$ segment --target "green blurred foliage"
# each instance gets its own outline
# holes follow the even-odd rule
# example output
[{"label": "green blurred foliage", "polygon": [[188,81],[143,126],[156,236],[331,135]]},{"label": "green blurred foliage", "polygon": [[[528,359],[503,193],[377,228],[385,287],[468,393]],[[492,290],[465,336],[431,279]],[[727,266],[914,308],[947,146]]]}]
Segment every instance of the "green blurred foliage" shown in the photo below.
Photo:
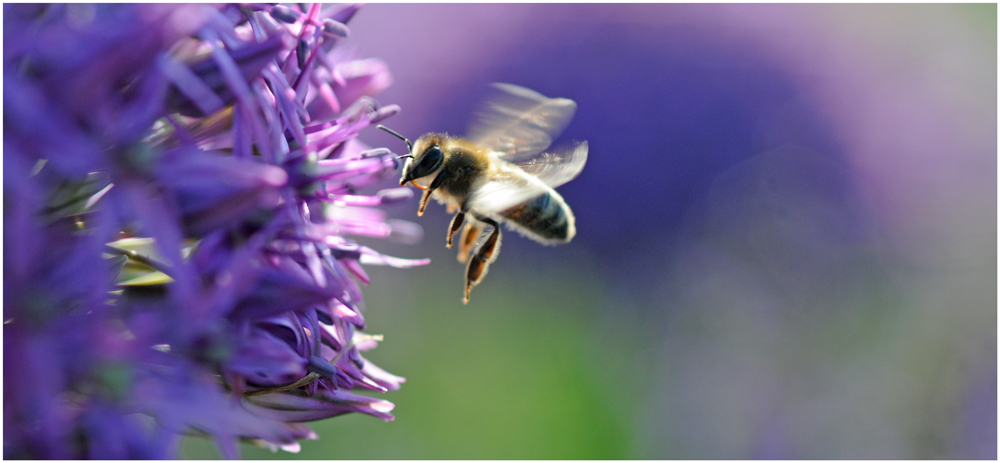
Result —
[{"label": "green blurred foliage", "polygon": [[966,17],[970,25],[980,30],[985,43],[993,45],[994,51],[996,50],[997,26],[997,3],[976,3],[974,4],[961,4],[953,5],[962,15]]}]

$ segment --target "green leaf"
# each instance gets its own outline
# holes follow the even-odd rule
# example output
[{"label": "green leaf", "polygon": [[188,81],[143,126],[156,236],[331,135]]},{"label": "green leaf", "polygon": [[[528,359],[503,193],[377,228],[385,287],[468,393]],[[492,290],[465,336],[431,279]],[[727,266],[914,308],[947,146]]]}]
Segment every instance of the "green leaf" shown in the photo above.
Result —
[{"label": "green leaf", "polygon": [[165,274],[155,270],[146,274],[132,278],[128,280],[117,283],[120,286],[132,286],[155,285],[159,285],[169,283],[175,281]]},{"label": "green leaf", "polygon": [[92,210],[97,200],[113,186],[110,181],[110,177],[105,173],[91,173],[82,181],[77,182],[65,181],[56,188],[46,201],[45,217],[52,222],[64,217],[86,213]]},{"label": "green leaf", "polygon": [[128,258],[123,255],[118,256],[114,256],[109,258],[109,262],[111,273],[113,278],[117,278],[120,274],[125,266],[128,262]]},{"label": "green leaf", "polygon": [[159,253],[153,238],[142,238],[134,237],[121,239],[107,244],[116,248],[128,251],[132,251],[160,262],[166,262]]}]

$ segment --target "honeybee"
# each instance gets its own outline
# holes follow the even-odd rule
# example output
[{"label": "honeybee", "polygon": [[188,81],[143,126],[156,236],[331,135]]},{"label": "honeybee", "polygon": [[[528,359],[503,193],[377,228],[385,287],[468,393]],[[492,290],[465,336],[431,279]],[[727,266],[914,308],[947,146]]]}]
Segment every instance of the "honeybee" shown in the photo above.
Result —
[{"label": "honeybee", "polygon": [[568,125],[576,109],[576,103],[566,98],[548,98],[534,91],[513,84],[492,84],[494,93],[480,108],[477,121],[472,124],[467,139],[433,132],[422,136],[414,143],[390,129],[378,126],[406,142],[409,151],[400,182],[401,187],[409,183],[424,191],[417,214],[421,216],[430,197],[447,206],[449,213],[455,213],[447,235],[446,246],[451,249],[454,233],[462,227],[462,233],[458,241],[458,261],[467,264],[464,303],[468,303],[471,289],[482,281],[490,264],[497,258],[501,240],[500,223],[539,243],[550,245],[568,243],[576,234],[575,217],[563,197],[553,189],[575,178],[585,166],[588,150],[587,142],[581,142],[564,149],[546,152],[551,143]]}]

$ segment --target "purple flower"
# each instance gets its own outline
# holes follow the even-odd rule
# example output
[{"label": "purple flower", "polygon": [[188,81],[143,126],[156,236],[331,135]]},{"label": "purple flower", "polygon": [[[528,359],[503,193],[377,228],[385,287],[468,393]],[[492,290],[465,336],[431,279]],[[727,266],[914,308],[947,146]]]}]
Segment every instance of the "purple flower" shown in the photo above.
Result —
[{"label": "purple flower", "polygon": [[380,106],[372,97],[392,82],[382,61],[349,57],[336,48],[357,5],[225,5],[50,5],[4,4],[4,457],[9,458],[174,458],[179,435],[191,433],[213,438],[225,457],[236,457],[240,439],[295,452],[298,440],[318,437],[302,423],[357,411],[390,421],[391,402],[349,392],[359,388],[386,393],[405,382],[362,358],[382,337],[366,334],[360,286],[370,281],[361,264],[406,267],[428,263],[386,256],[351,241],[352,234],[415,243],[423,235],[418,225],[389,218],[377,206],[412,198],[409,189],[362,192],[398,168],[396,156],[385,148],[369,148],[356,139],[358,132],[399,111],[397,106]]}]

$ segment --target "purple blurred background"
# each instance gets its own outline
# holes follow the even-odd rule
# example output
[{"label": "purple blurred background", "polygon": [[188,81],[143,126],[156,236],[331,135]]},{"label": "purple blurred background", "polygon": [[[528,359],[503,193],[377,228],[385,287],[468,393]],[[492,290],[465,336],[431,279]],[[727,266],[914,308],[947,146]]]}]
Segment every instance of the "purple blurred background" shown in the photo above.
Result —
[{"label": "purple blurred background", "polygon": [[[419,221],[427,233],[419,249],[400,247],[397,255],[434,258],[427,271],[379,274],[395,294],[371,287],[365,298],[399,320],[438,316],[456,332],[498,330],[475,317],[525,317],[551,331],[576,330],[588,354],[573,358],[598,400],[608,404],[622,438],[609,439],[607,452],[506,453],[502,450],[448,451],[456,431],[480,439],[472,430],[450,430],[452,438],[407,431],[405,422],[427,420],[426,414],[407,416],[407,389],[424,380],[413,360],[434,341],[442,351],[468,348],[447,338],[430,341],[400,324],[384,330],[411,353],[394,358],[386,347],[375,360],[411,380],[399,395],[397,429],[384,453],[358,453],[361,458],[996,458],[997,324],[997,118],[996,5],[460,5],[376,4],[365,7],[350,25],[359,54],[385,59],[396,81],[379,99],[404,108],[388,125],[412,139],[429,130],[463,134],[470,114],[491,81],[510,82],[578,102],[577,116],[560,140],[589,140],[590,158],[581,176],[560,189],[578,218],[578,235],[571,245],[546,249],[510,233],[495,267],[465,308],[459,305],[461,268],[443,246],[448,217],[436,204]],[[445,421],[472,413],[485,422],[500,420],[483,411],[457,408],[434,416]],[[369,132],[365,141],[402,152],[398,139]],[[576,419],[542,407],[522,421]],[[397,208],[396,216],[413,219],[414,205]],[[560,293],[585,294],[560,307]],[[413,396],[411,403],[431,403],[439,396]],[[433,291],[436,298],[411,298],[417,290]],[[476,373],[468,373],[464,385],[475,388]],[[481,438],[507,442],[504,433]]]}]

